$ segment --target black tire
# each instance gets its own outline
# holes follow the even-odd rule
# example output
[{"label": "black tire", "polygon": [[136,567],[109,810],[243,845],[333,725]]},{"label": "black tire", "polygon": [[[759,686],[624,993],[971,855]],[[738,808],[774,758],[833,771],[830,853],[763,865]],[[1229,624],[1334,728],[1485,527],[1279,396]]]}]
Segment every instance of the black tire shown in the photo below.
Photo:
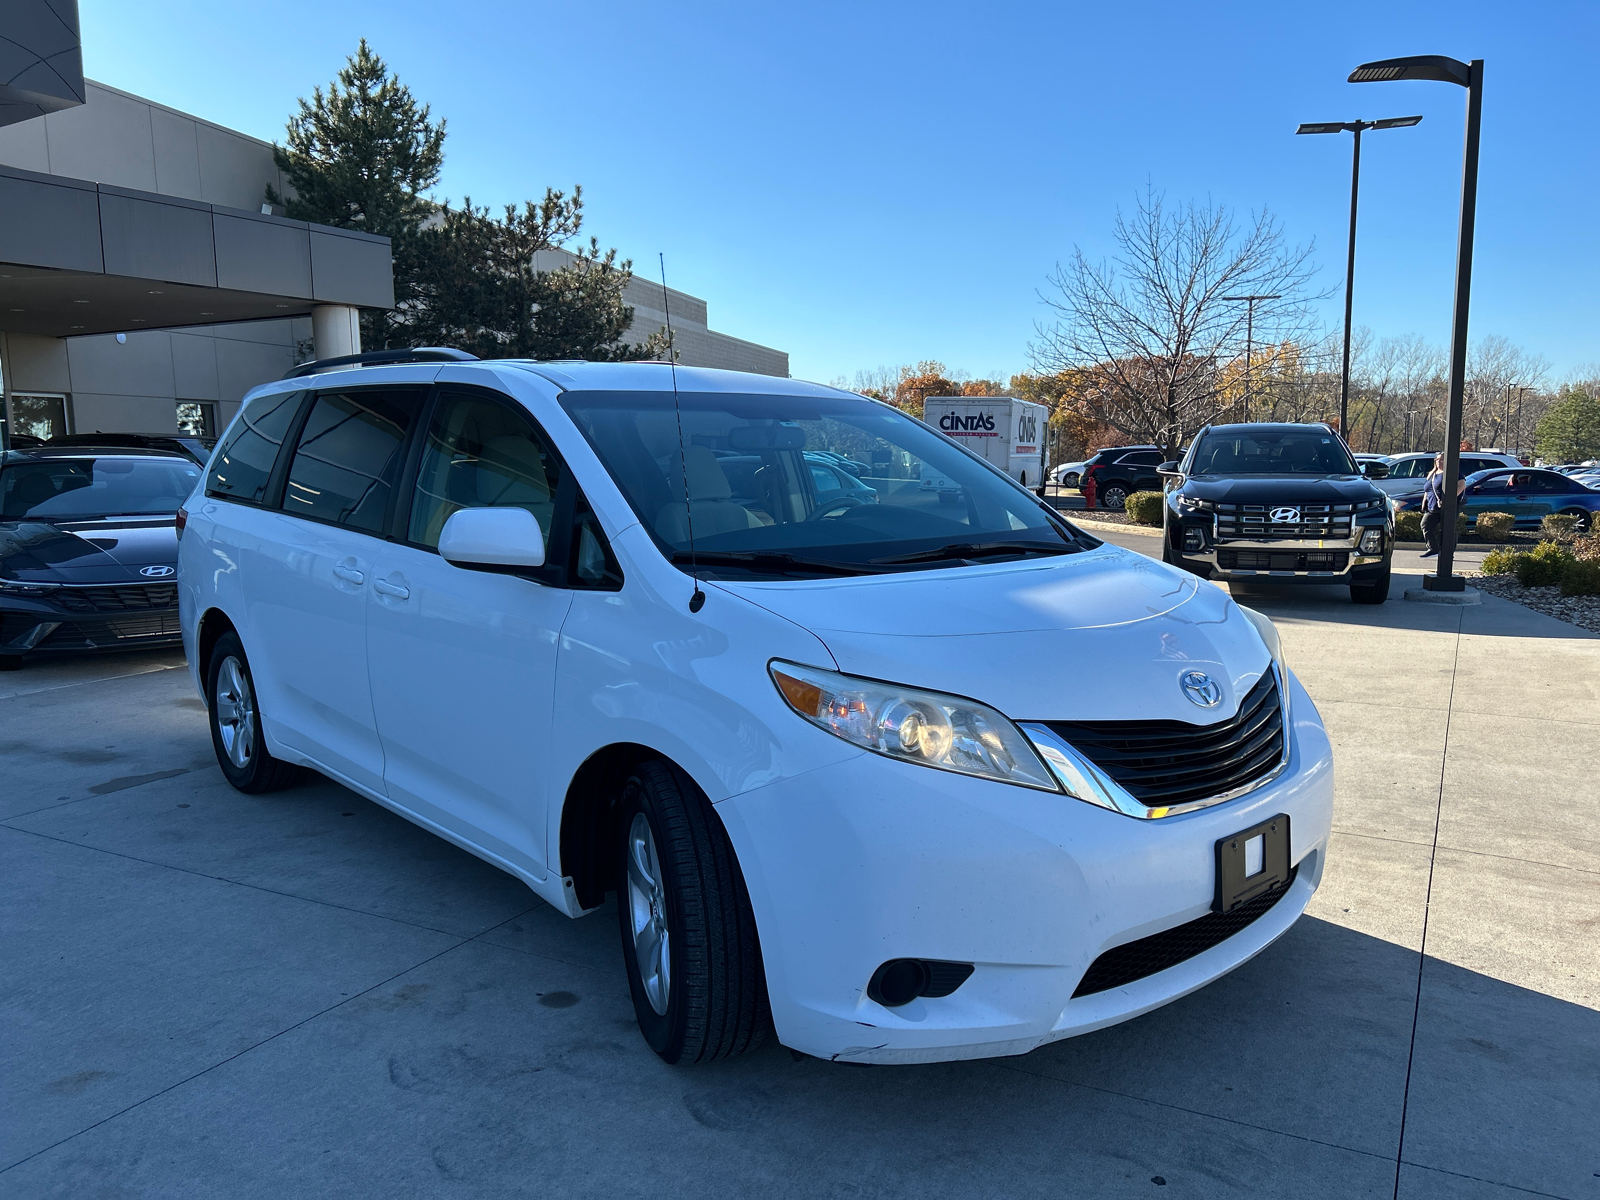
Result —
[{"label": "black tire", "polygon": [[0,656],[0,672],[19,670],[24,666],[24,659],[22,655],[6,654]]},{"label": "black tire", "polygon": [[1129,493],[1129,485],[1121,482],[1112,482],[1096,488],[1096,506],[1115,511],[1124,511]]},{"label": "black tire", "polygon": [[208,720],[218,764],[231,786],[244,793],[257,794],[280,790],[301,781],[303,769],[275,758],[266,749],[253,679],[238,635],[230,632],[219,638],[213,649],[207,679]]},{"label": "black tire", "polygon": [[1383,604],[1388,597],[1391,574],[1390,569],[1386,564],[1381,575],[1371,583],[1350,585],[1351,599],[1355,604]]},{"label": "black tire", "polygon": [[1586,510],[1580,509],[1570,509],[1564,511],[1559,515],[1570,515],[1577,519],[1574,528],[1578,534],[1587,534],[1591,528],[1592,520],[1592,514]]},{"label": "black tire", "polygon": [[[697,788],[669,765],[658,760],[641,764],[623,786],[618,823],[618,911],[624,961],[640,1030],[653,1050],[670,1065],[690,1065],[738,1055],[762,1043],[771,1023],[754,915],[740,868],[721,822]],[[634,931],[653,924],[666,932],[667,969],[664,988],[659,971],[652,971],[649,992]],[[644,822],[653,841],[656,876],[662,885],[653,904],[633,870],[643,862],[635,832],[636,818]],[[665,1012],[656,1011],[664,992]]]}]

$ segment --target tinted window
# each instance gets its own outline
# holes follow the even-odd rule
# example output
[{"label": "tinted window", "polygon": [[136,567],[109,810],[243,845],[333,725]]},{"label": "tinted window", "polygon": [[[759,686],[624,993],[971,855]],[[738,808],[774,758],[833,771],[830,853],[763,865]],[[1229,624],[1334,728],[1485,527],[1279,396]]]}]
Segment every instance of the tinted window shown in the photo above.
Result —
[{"label": "tinted window", "polygon": [[70,520],[126,515],[174,514],[200,478],[200,469],[187,459],[125,456],[106,456],[93,458],[59,458],[13,462],[0,473],[0,519]]},{"label": "tinted window", "polygon": [[813,479],[815,489],[820,496],[825,493],[837,492],[841,490],[842,486],[833,471],[826,467],[818,465],[812,465],[810,469]]},{"label": "tinted window", "polygon": [[1125,464],[1134,465],[1157,466],[1166,460],[1160,451],[1139,451],[1125,456],[1119,461]]},{"label": "tinted window", "polygon": [[571,583],[578,586],[616,590],[622,586],[623,577],[596,518],[580,494],[571,555]]},{"label": "tinted window", "polygon": [[1551,473],[1537,472],[1530,475],[1527,490],[1531,492],[1546,493],[1565,493],[1569,491],[1568,480],[1564,477]]},{"label": "tinted window", "polygon": [[420,399],[419,391],[399,389],[319,393],[302,430],[291,465],[283,503],[284,512],[375,533],[381,530],[386,508],[400,462],[400,450]]},{"label": "tinted window", "polygon": [[408,538],[414,543],[436,548],[442,528],[452,513],[467,507],[512,506],[525,508],[535,516],[548,546],[560,467],[529,420],[508,405],[471,394],[445,395],[437,408],[424,445],[410,512]]},{"label": "tinted window", "polygon": [[257,503],[263,502],[270,476],[283,440],[299,406],[303,392],[262,396],[247,404],[228,435],[211,460],[206,490],[208,495]]}]

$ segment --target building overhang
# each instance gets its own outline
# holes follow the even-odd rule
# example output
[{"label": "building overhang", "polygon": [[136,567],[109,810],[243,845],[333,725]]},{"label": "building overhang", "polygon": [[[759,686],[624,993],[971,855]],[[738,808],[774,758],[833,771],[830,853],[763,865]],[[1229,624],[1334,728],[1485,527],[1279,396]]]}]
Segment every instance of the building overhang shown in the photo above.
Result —
[{"label": "building overhang", "polygon": [[387,309],[394,308],[391,250],[388,238],[171,197],[0,166],[0,312],[0,331],[59,337],[302,316],[321,303]]}]

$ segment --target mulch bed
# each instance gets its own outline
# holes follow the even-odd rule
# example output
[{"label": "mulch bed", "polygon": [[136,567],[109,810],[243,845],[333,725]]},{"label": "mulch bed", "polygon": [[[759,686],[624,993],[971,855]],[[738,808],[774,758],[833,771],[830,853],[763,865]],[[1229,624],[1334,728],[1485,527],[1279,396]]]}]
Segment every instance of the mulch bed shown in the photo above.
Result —
[{"label": "mulch bed", "polygon": [[1559,586],[1523,587],[1513,575],[1486,575],[1463,571],[1481,591],[1525,606],[1536,611],[1595,633],[1600,634],[1600,596],[1562,596]]}]

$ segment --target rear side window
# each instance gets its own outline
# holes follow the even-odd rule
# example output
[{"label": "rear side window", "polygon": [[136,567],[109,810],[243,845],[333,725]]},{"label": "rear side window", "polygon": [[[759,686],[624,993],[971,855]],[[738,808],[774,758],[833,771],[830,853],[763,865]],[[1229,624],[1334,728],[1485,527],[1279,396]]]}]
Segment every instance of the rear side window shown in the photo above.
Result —
[{"label": "rear side window", "polygon": [[206,485],[206,495],[256,504],[263,503],[270,478],[284,438],[297,412],[304,392],[261,396],[247,404],[228,436],[211,458]]},{"label": "rear side window", "polygon": [[401,462],[401,450],[423,394],[417,389],[363,389],[319,394],[304,424],[291,465],[283,501],[284,512],[371,533],[380,532]]},{"label": "rear side window", "polygon": [[1157,451],[1139,451],[1123,457],[1120,462],[1131,465],[1141,465],[1156,466],[1166,461],[1161,452]]}]

